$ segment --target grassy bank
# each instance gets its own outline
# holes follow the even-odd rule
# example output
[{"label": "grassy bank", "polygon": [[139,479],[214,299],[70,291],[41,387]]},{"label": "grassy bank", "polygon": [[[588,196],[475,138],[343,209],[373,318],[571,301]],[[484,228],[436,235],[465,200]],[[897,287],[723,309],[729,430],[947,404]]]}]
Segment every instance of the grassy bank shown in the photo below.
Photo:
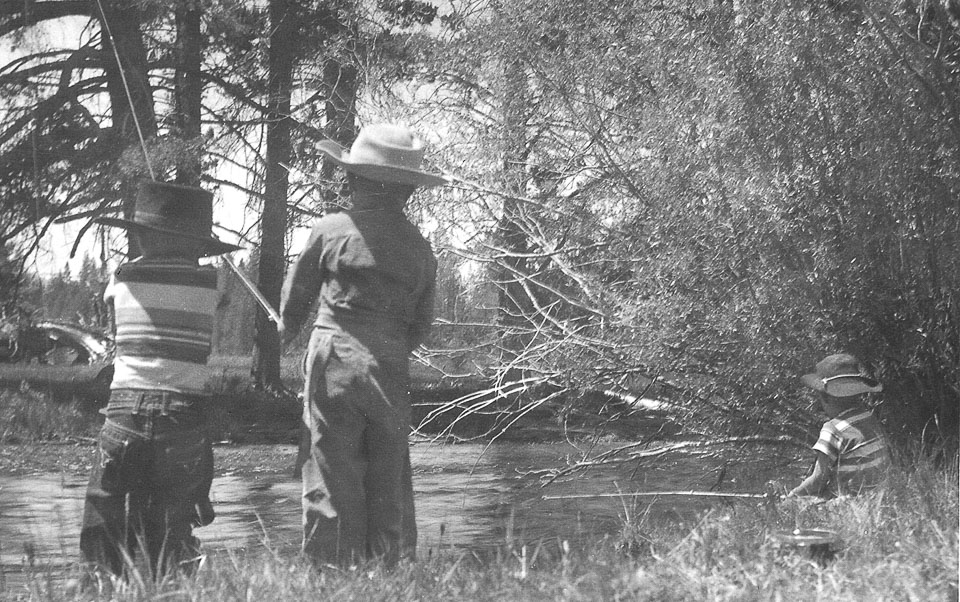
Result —
[{"label": "grassy bank", "polygon": [[[646,519],[642,505],[626,506],[621,534],[593,541],[547,541],[525,545],[507,539],[497,550],[475,551],[448,549],[390,572],[375,564],[352,571],[325,570],[321,573],[310,570],[296,554],[275,552],[267,546],[211,556],[194,577],[171,577],[158,584],[139,576],[116,586],[111,595],[97,589],[87,599],[146,600],[334,600],[343,601],[402,600],[416,601],[487,600],[636,600],[640,601],[743,600],[893,600],[944,601],[957,599],[958,543],[958,475],[956,457],[948,467],[938,467],[921,457],[892,472],[886,486],[871,496],[819,504],[791,501],[717,507],[692,524],[656,524]],[[774,533],[799,527],[835,530],[843,544],[835,560],[822,564],[802,552],[781,548],[772,537]],[[38,571],[14,591],[0,587],[3,599],[52,600],[73,599],[64,592],[64,578],[71,575]]]},{"label": "grassy bank", "polygon": [[19,391],[0,390],[0,444],[21,443],[30,443],[91,438],[95,437],[98,431],[100,420],[93,408],[81,401],[72,401],[64,403],[51,402],[47,395],[25,388]]},{"label": "grassy bank", "polygon": [[[815,505],[790,499],[779,503],[741,502],[718,506],[690,524],[661,524],[648,519],[642,503],[625,499],[621,532],[617,536],[583,541],[522,543],[508,538],[495,550],[446,549],[389,573],[376,565],[353,571],[310,571],[294,552],[273,550],[266,544],[239,552],[219,553],[209,558],[195,577],[165,579],[158,584],[142,577],[117,586],[113,593],[95,592],[86,598],[68,595],[64,589],[66,579],[77,574],[72,556],[58,572],[26,566],[8,583],[0,576],[0,599],[5,600],[309,600],[605,600],[677,601],[684,600],[957,600],[958,557],[958,458],[937,463],[916,453],[893,471],[884,487],[870,496]],[[25,391],[0,393],[0,464],[12,453],[20,463],[39,462],[33,447],[50,441],[75,442],[89,452],[99,424],[98,416],[82,405],[51,403],[42,395]],[[822,565],[804,554],[779,547],[772,535],[797,528],[830,529],[843,541],[835,561]],[[225,379],[219,398],[223,400],[246,398],[248,416],[271,411],[263,400],[244,392],[241,380]],[[261,453],[250,448],[225,449],[217,468],[265,461]],[[43,470],[68,470],[81,454],[69,450],[49,458],[60,466],[43,466]],[[221,423],[229,431],[232,416],[224,405]]]},{"label": "grassy bank", "polygon": [[[45,394],[25,388],[19,391],[0,390],[0,444],[39,444],[53,442],[93,442],[103,420],[96,407],[83,400],[53,401]],[[300,406],[296,399],[283,399],[241,385],[216,392],[208,406],[207,429],[214,440],[236,443],[295,443],[299,428]]]}]

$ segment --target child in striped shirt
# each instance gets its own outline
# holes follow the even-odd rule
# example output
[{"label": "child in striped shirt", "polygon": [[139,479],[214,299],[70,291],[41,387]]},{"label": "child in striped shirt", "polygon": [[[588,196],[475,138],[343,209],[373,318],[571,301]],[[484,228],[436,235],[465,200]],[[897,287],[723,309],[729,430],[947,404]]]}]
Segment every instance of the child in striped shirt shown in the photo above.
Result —
[{"label": "child in striped shirt", "polygon": [[858,359],[848,354],[835,354],[827,357],[817,364],[815,373],[804,375],[801,379],[804,384],[818,393],[821,406],[829,419],[823,426],[818,440],[813,448],[816,456],[813,471],[801,484],[786,495],[791,496],[811,495],[828,498],[844,495],[854,495],[875,487],[883,477],[890,464],[888,445],[879,421],[863,402],[867,394],[882,391],[882,384],[866,375]]},{"label": "child in striped shirt", "polygon": [[171,570],[193,570],[199,556],[199,543],[191,530],[214,520],[208,496],[213,476],[212,444],[201,423],[210,396],[204,391],[209,377],[207,368],[218,296],[216,268],[199,264],[199,258],[229,252],[239,248],[212,237],[212,194],[201,189],[150,181],[141,185],[132,219],[98,218],[98,223],[130,229],[139,244],[141,256],[120,266],[106,289],[105,299],[114,306],[116,321],[115,371],[104,424],[100,432],[98,454],[87,488],[80,540],[81,554],[92,574],[122,575],[139,551],[149,563],[149,573],[159,578]]}]

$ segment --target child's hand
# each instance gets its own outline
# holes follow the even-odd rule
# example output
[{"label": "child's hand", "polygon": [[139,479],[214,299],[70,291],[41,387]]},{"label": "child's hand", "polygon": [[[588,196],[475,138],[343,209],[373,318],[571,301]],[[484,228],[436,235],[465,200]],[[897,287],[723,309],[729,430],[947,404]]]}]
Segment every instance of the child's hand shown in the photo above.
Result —
[{"label": "child's hand", "polygon": [[277,329],[280,336],[281,344],[284,347],[291,343],[294,338],[296,338],[297,333],[295,329],[289,329],[283,320],[277,324]]},{"label": "child's hand", "polygon": [[768,496],[778,500],[782,499],[788,496],[788,487],[780,481],[774,480],[767,482],[764,488]]}]

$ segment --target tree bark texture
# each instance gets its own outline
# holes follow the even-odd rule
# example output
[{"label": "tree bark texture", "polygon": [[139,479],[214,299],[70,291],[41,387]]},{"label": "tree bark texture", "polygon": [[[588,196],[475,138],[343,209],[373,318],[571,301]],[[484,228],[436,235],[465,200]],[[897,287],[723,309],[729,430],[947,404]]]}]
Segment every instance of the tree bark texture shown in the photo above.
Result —
[{"label": "tree bark texture", "polygon": [[[523,277],[527,269],[525,255],[528,250],[528,241],[521,224],[523,207],[515,198],[508,197],[503,200],[503,207],[496,234],[496,243],[502,256],[495,266],[498,272],[495,276],[499,289],[498,313],[500,326],[503,330],[503,348],[509,359],[519,357],[531,338],[526,332],[529,327],[527,318],[531,316],[532,308],[526,291],[523,285]],[[526,79],[521,62],[514,58],[507,57],[504,64],[503,117],[502,141],[504,182],[512,197],[522,196],[526,174],[524,167],[526,160],[527,149],[525,127]]]},{"label": "tree bark texture", "polygon": [[[324,135],[342,145],[348,147],[357,135],[356,110],[356,101],[360,83],[360,75],[358,66],[348,58],[355,53],[359,36],[355,19],[352,15],[329,23],[336,36],[344,36],[346,40],[346,59],[342,56],[330,56],[323,65],[323,79],[326,96],[324,111]],[[340,205],[340,200],[335,190],[325,190],[321,201],[322,205],[321,210],[325,212],[329,209]],[[335,166],[330,160],[324,160],[321,169],[321,177],[323,181],[330,181],[333,177]]]},{"label": "tree bark texture", "polygon": [[[292,74],[297,51],[298,26],[293,3],[288,0],[271,0],[269,8],[271,31],[268,59],[269,68],[265,179],[261,228],[258,286],[268,301],[275,307],[279,307],[280,297],[285,266],[285,236],[287,217],[288,173],[280,164],[289,162],[291,154],[291,119],[290,115]],[[268,390],[281,390],[280,369],[280,341],[276,326],[261,309],[257,311],[253,374],[256,384]]]},{"label": "tree bark texture", "polygon": [[[124,148],[140,147],[140,137],[145,141],[156,137],[157,127],[152,92],[148,78],[146,53],[141,30],[141,13],[136,3],[128,0],[92,0],[91,12],[99,17],[101,29],[102,62],[108,86],[114,131]],[[138,176],[121,181],[121,196],[124,216],[129,219],[133,215]],[[132,258],[140,255],[135,237],[128,232],[128,256]],[[145,164],[144,175],[149,175],[150,170]],[[149,157],[144,156],[145,163],[149,165]]]},{"label": "tree bark texture", "polygon": [[[190,3],[180,3],[175,10],[175,16],[177,32],[176,55],[177,64],[175,76],[176,122],[180,137],[183,141],[196,140],[201,137],[201,111],[202,89],[201,71],[202,51],[201,24],[201,12]],[[185,153],[177,162],[176,181],[179,185],[199,186],[202,170],[201,155],[198,151]]]}]

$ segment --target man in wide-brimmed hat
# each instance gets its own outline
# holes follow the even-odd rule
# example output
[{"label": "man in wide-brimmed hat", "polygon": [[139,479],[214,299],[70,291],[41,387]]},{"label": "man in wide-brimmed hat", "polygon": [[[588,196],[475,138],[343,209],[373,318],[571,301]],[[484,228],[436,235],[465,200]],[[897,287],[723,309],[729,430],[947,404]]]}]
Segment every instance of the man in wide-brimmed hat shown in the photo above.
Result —
[{"label": "man in wide-brimmed hat", "polygon": [[890,464],[888,445],[879,421],[863,402],[867,394],[880,392],[883,386],[867,374],[856,357],[845,353],[829,355],[817,364],[815,372],[801,376],[802,383],[817,393],[821,407],[829,419],[823,426],[818,440],[813,449],[816,456],[813,471],[799,486],[789,492],[787,496],[813,495],[823,497],[835,497],[841,495],[853,495],[875,487],[883,477]]},{"label": "man in wide-brimmed hat", "polygon": [[211,347],[215,310],[219,299],[216,268],[199,265],[199,257],[216,255],[239,249],[212,237],[212,194],[202,189],[144,180],[140,186],[132,219],[98,218],[98,223],[130,229],[140,246],[141,256],[120,266],[105,291],[105,300],[114,305],[116,325],[114,371],[109,402],[104,411],[107,418],[100,432],[98,456],[89,480],[80,539],[81,554],[90,568],[120,576],[139,550],[146,553],[155,576],[180,568],[191,570],[199,556],[199,544],[191,530],[214,520],[208,496],[213,474],[212,446],[200,423],[209,399],[206,386],[210,377],[206,365]]},{"label": "man in wide-brimmed hat", "polygon": [[289,342],[305,322],[313,301],[319,296],[319,308],[310,339],[305,366],[304,421],[310,433],[309,454],[302,468],[303,491],[304,551],[316,564],[347,566],[373,558],[382,558],[389,564],[415,555],[416,533],[408,438],[410,428],[409,355],[425,338],[431,325],[437,263],[429,243],[402,212],[415,188],[443,185],[446,178],[422,170],[424,143],[411,129],[398,125],[382,124],[363,127],[349,151],[328,140],[320,149],[347,173],[352,205],[349,211],[327,215],[318,221],[284,284],[281,306],[283,340]]}]

